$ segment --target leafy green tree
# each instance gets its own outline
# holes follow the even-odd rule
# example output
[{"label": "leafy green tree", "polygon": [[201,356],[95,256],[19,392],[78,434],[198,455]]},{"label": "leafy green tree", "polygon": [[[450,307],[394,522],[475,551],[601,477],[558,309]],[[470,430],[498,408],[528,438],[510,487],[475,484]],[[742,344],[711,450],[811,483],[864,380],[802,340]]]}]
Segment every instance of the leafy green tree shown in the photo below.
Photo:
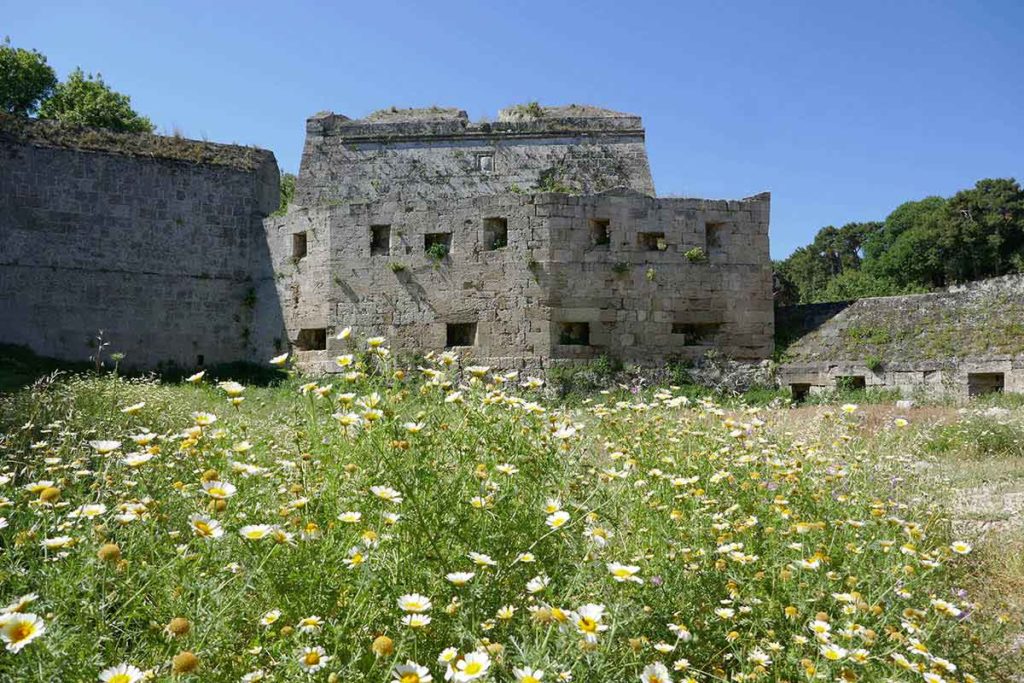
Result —
[{"label": "leafy green tree", "polygon": [[6,38],[0,46],[0,110],[13,115],[28,116],[36,112],[40,103],[50,95],[57,83],[55,72],[47,63],[46,57],[37,51],[11,47],[10,38]]},{"label": "leafy green tree", "polygon": [[944,252],[942,244],[949,229],[947,200],[936,195],[917,201],[905,202],[888,215],[881,230],[867,240],[864,247],[865,256],[863,269],[877,278],[893,282],[901,288],[913,285],[920,287],[941,287],[946,283],[947,277]]},{"label": "leafy green tree", "polygon": [[123,132],[152,132],[154,127],[150,120],[134,111],[131,106],[129,97],[113,90],[103,81],[101,75],[87,75],[77,68],[66,80],[55,87],[52,96],[45,100],[39,108],[39,118],[52,119],[71,124],[108,129]]},{"label": "leafy green tree", "polygon": [[1019,269],[1024,257],[1024,192],[1015,179],[984,179],[977,182],[974,188],[958,192],[948,203],[948,218],[950,229],[943,235],[942,246],[947,255],[947,268],[952,279],[962,281],[1002,275]]},{"label": "leafy green tree", "polygon": [[878,222],[851,223],[839,228],[828,226],[818,231],[812,244],[797,249],[790,257],[776,264],[776,282],[786,286],[779,291],[786,298],[801,303],[820,301],[823,293],[831,281],[849,270],[858,270],[861,266],[864,244],[883,226]]}]

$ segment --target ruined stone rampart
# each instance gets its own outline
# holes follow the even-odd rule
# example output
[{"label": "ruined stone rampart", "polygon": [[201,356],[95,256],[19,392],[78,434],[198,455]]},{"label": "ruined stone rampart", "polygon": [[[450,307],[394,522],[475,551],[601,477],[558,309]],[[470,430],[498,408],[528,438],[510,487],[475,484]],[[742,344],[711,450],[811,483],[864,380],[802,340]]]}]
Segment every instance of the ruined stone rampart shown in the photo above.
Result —
[{"label": "ruined stone rampart", "polygon": [[0,117],[0,342],[28,345],[39,354],[80,361],[90,356],[89,341],[102,329],[112,351],[125,352],[125,365],[148,367],[167,362],[184,366],[263,357],[269,350],[270,334],[257,331],[281,329],[273,284],[261,220],[279,205],[278,172],[273,154],[264,150],[143,134],[121,134]]},{"label": "ruined stone rampart", "polygon": [[822,320],[823,305],[782,309],[776,318],[783,324],[799,328],[802,320],[807,332],[788,347],[781,375],[784,381],[803,390],[815,390],[853,382],[863,386],[959,395],[983,393],[983,389],[996,386],[1007,391],[1024,391],[1024,276],[1017,275],[981,281],[939,292],[905,296],[868,298],[832,306],[832,316]]}]

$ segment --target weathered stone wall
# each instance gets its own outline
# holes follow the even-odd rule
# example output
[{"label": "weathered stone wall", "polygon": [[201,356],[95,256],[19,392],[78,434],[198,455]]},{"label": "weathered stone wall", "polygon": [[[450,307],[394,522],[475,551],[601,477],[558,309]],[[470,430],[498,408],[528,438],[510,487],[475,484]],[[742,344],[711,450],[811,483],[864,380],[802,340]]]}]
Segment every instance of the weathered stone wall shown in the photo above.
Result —
[{"label": "weathered stone wall", "polygon": [[283,326],[276,300],[261,219],[277,207],[279,193],[277,168],[273,154],[262,150],[156,136],[120,134],[21,121],[0,117],[0,342],[26,345],[42,355],[84,361],[92,352],[87,343],[102,329],[112,351],[125,352],[125,365],[146,367],[168,362],[185,366],[265,357]]},{"label": "weathered stone wall", "polygon": [[[786,361],[779,370],[782,380],[792,385],[804,385],[812,391],[834,387],[852,377],[869,387],[894,388],[902,391],[967,396],[973,375],[1002,375],[1003,391],[1024,391],[1024,275],[986,280],[940,292],[907,296],[868,298],[842,305],[831,318],[818,324],[786,349]],[[821,305],[781,311],[779,317],[788,320],[817,316]]]},{"label": "weathered stone wall", "polygon": [[455,109],[385,110],[358,121],[336,114],[317,115],[307,121],[307,135],[296,191],[296,204],[308,208],[342,203],[393,200],[408,202],[495,194],[560,185],[573,192],[591,193],[622,186],[653,196],[654,190],[647,158],[640,117],[588,106],[503,110],[496,123],[470,122],[464,112]]},{"label": "weathered stone wall", "polygon": [[[539,366],[565,359],[584,359],[606,354],[625,360],[650,363],[695,357],[714,347],[736,358],[763,358],[770,354],[772,339],[771,275],[768,258],[768,196],[736,202],[653,198],[629,191],[616,191],[582,198],[558,193],[493,195],[446,202],[348,204],[340,207],[297,210],[267,223],[290,340],[301,348],[302,329],[325,329],[327,348],[300,354],[306,364],[331,370],[331,359],[349,346],[333,337],[337,330],[350,325],[358,336],[386,335],[397,352],[422,352],[446,348],[448,323],[476,323],[475,345],[460,350],[475,361],[507,367]],[[426,234],[450,233],[450,253],[440,262],[426,253]],[[589,343],[565,344],[565,324],[587,324]],[[374,254],[371,246],[374,226],[387,226],[390,245]],[[295,231],[306,231],[306,255],[296,259],[292,253]],[[507,243],[494,249],[493,219],[507,228]],[[594,222],[604,224],[608,244],[595,244]],[[663,234],[664,248],[653,247],[641,235]],[[708,255],[706,260],[692,260],[685,255],[695,248]],[[715,227],[713,244],[707,244],[708,223]]]}]

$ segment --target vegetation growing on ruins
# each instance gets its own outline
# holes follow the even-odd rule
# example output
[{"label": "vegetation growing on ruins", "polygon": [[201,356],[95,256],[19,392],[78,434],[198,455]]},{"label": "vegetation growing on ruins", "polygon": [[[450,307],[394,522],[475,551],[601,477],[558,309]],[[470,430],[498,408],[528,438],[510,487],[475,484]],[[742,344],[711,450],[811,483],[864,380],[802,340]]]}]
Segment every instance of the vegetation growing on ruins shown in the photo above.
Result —
[{"label": "vegetation growing on ruins", "polygon": [[820,229],[811,245],[797,249],[790,257],[775,263],[778,293],[777,300],[780,304],[809,303],[921,292],[957,283],[1024,271],[1024,191],[1014,179],[980,179],[973,188],[962,190],[950,198],[932,197],[904,203],[881,222],[851,223],[840,228],[830,226]]},{"label": "vegetation growing on ruins", "polygon": [[[2,597],[0,678],[62,681],[71,670],[83,679],[191,676],[201,680],[493,681],[556,680],[617,681],[853,680],[1000,681],[1019,669],[1020,661],[1003,644],[1020,623],[1012,570],[987,544],[950,525],[949,514],[924,487],[937,479],[906,476],[918,458],[939,464],[984,425],[955,428],[846,406],[796,415],[690,399],[675,389],[596,394],[573,410],[549,401],[540,380],[461,364],[451,353],[425,359],[418,369],[398,369],[382,338],[372,338],[339,357],[346,374],[318,382],[281,372],[276,387],[210,382],[200,372],[178,386],[108,374],[50,378],[0,400]],[[1004,429],[990,439],[993,447],[1011,442]]]}]

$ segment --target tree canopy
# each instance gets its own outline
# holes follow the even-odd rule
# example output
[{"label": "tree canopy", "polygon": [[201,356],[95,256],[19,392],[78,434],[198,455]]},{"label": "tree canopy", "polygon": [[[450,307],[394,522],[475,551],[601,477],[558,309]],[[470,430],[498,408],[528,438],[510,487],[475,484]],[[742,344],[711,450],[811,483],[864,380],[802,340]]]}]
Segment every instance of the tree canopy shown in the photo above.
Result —
[{"label": "tree canopy", "polygon": [[108,129],[123,132],[153,132],[154,126],[151,121],[133,110],[128,96],[112,90],[102,79],[101,75],[87,75],[80,69],[75,69],[66,80],[55,87],[52,95],[39,106],[39,117],[45,119],[52,119],[71,124]]},{"label": "tree canopy", "polygon": [[787,258],[775,263],[778,304],[782,305],[840,300],[918,292],[962,282],[1024,271],[1024,192],[1014,178],[979,180],[973,188],[962,190],[949,199],[934,196],[901,204],[882,222],[852,223],[839,228],[828,226],[819,231],[810,245],[799,248]]},{"label": "tree canopy", "polygon": [[6,38],[0,46],[0,110],[12,115],[29,116],[36,112],[41,101],[49,97],[57,83],[56,73],[47,63],[46,57],[37,51],[11,47],[10,38]]},{"label": "tree canopy", "polygon": [[101,75],[86,74],[78,67],[63,82],[59,82],[53,69],[47,64],[46,57],[37,51],[12,47],[8,37],[0,47],[0,111],[19,116],[33,116],[78,125],[103,128],[123,132],[153,132],[154,124],[132,108],[129,96],[115,91],[103,81]]}]

